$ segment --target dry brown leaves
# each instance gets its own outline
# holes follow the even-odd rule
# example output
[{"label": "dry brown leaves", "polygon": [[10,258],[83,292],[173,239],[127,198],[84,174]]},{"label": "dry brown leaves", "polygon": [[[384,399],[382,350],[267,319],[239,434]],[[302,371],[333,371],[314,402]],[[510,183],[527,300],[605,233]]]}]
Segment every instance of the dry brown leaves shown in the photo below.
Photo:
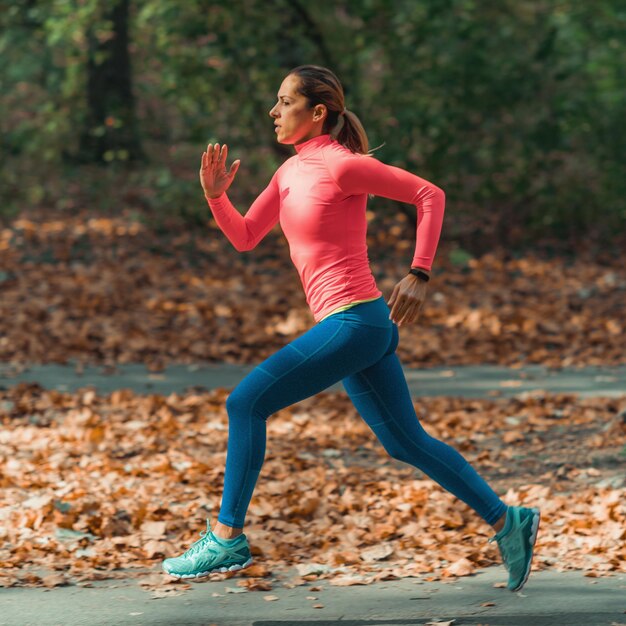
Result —
[{"label": "dry brown leaves", "polygon": [[[222,492],[228,428],[225,388],[198,395],[138,396],[124,389],[102,397],[89,388],[71,395],[24,384],[0,393],[0,586],[88,585],[99,579],[144,576],[143,584],[159,597],[168,592],[159,581],[161,560],[186,550],[206,527],[206,518],[217,519]],[[235,590],[271,590],[270,576],[288,564],[296,567],[300,575],[286,586],[322,579],[333,585],[352,585],[412,576],[433,580],[469,575],[477,569],[500,562],[495,545],[486,543],[493,532],[471,509],[413,467],[389,457],[344,394],[322,393],[275,413],[268,421],[266,461],[247,515],[246,530],[256,562],[238,575]],[[426,399],[414,404],[426,431],[456,447],[509,503],[539,506],[543,514],[533,568],[583,569],[592,577],[626,570],[626,497],[623,449],[626,442],[626,399],[582,399],[569,395],[530,394],[510,400]],[[214,574],[215,579],[231,578],[234,574]]]},{"label": "dry brown leaves", "polygon": [[[75,216],[20,218],[0,232],[0,361],[19,363],[65,362],[69,359],[95,363],[142,362],[156,370],[171,362],[220,361],[246,363],[260,362],[314,324],[282,232],[277,228],[252,252],[238,253],[208,216],[206,227],[158,235],[129,217],[100,218],[83,214]],[[495,250],[473,261],[464,269],[452,266],[448,259],[448,245],[444,234],[435,264],[435,275],[420,322],[400,328],[402,338],[397,352],[405,366],[483,363],[513,364],[540,363],[551,366],[622,364],[626,347],[623,307],[626,296],[626,270],[622,259],[603,258],[603,263],[583,252],[574,261],[541,259],[530,253],[519,259],[507,259],[503,250]],[[404,277],[416,242],[402,214],[386,218],[369,212],[369,258],[379,287],[388,300],[396,283]]]}]

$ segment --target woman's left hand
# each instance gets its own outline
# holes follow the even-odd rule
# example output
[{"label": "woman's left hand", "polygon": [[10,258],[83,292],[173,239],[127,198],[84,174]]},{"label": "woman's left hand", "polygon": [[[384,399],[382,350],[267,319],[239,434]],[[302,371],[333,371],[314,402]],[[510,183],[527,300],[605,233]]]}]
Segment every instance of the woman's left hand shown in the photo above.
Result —
[{"label": "woman's left hand", "polygon": [[412,274],[409,274],[397,283],[387,304],[391,308],[390,319],[399,326],[406,323],[411,323],[417,320],[422,306],[426,297],[427,287],[427,283]]}]

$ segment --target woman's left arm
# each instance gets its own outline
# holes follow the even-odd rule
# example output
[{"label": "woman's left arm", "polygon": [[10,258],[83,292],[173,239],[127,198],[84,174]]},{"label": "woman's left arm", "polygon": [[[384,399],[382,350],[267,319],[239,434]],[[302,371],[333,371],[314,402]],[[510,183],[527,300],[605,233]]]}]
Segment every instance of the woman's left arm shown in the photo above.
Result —
[{"label": "woman's left arm", "polygon": [[[338,185],[347,194],[367,193],[413,204],[417,211],[416,244],[411,267],[425,270],[430,273],[441,233],[445,207],[445,194],[441,188],[418,176],[400,168],[383,163],[372,157],[361,155],[354,155],[337,162],[333,172]],[[390,318],[399,325],[416,321],[426,296],[426,283],[412,274],[407,274],[395,287],[387,304],[392,307]]]}]

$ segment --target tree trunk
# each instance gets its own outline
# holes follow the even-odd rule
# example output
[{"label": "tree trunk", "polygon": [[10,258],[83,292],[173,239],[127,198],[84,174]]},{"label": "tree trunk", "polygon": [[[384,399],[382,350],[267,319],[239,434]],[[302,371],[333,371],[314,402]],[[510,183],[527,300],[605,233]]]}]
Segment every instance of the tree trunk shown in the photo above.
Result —
[{"label": "tree trunk", "polygon": [[112,0],[105,10],[104,18],[112,21],[113,27],[112,36],[105,41],[98,41],[94,33],[96,23],[88,31],[89,51],[87,65],[87,96],[88,112],[80,138],[79,161],[86,162],[139,161],[145,158],[140,142],[136,119],[132,86],[128,28],[129,0]]}]

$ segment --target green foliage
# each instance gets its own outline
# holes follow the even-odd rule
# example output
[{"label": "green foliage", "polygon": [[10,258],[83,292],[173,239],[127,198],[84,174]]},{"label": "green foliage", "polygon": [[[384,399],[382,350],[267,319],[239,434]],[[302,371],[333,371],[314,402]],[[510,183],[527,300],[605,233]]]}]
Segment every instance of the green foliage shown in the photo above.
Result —
[{"label": "green foliage", "polygon": [[154,217],[152,224],[156,226],[167,227],[168,218],[181,218],[193,224],[205,224],[207,220],[208,208],[199,184],[196,180],[192,181],[176,178],[169,168],[162,166],[161,167],[141,172],[141,181],[143,185],[147,185],[153,192],[148,203]]},{"label": "green foliage", "polygon": [[[449,212],[488,217],[503,240],[549,232],[568,237],[603,227],[608,234],[626,226],[626,179],[623,175],[626,136],[619,131],[625,114],[624,37],[626,11],[618,0],[555,3],[508,0],[493,4],[478,0],[432,0],[428,2],[373,0],[310,5],[282,0],[270,8],[257,0],[233,0],[225,4],[199,0],[131,0],[129,30],[133,88],[142,142],[151,146],[144,162],[130,168],[132,181],[146,193],[142,203],[158,215],[178,215],[187,220],[205,219],[205,209],[196,174],[200,155],[210,140],[229,144],[232,159],[243,158],[236,185],[246,185],[242,197],[252,199],[292,149],[277,145],[268,114],[286,71],[304,62],[330,66],[345,84],[347,105],[363,120],[373,147],[385,143],[375,156],[433,181],[446,191]],[[67,176],[73,170],[86,198],[107,179],[76,163],[81,131],[97,137],[104,127],[88,127],[86,74],[90,32],[101,42],[114,34],[106,12],[110,0],[64,0],[11,3],[0,0],[0,71],[2,142],[0,146],[0,212],[6,215],[36,203],[60,205],[67,186],[50,176]],[[104,154],[109,167],[123,167],[129,154],[121,148]],[[117,188],[107,189],[93,207],[123,203]],[[181,165],[188,174],[181,177],[176,148],[194,146]],[[113,116],[107,123],[120,124]]]},{"label": "green foliage", "polygon": [[452,248],[449,252],[448,256],[451,263],[456,266],[462,267],[466,267],[470,261],[473,257],[470,253],[465,250],[461,248]]}]

